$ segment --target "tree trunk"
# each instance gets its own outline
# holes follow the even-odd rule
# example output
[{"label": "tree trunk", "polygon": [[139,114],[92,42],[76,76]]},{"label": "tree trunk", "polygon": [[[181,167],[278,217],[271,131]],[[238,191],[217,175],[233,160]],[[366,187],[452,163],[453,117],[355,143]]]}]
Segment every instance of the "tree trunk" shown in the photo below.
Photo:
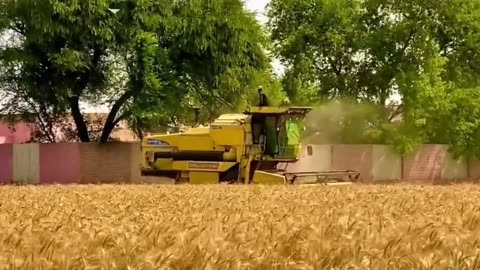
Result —
[{"label": "tree trunk", "polygon": [[100,140],[98,141],[101,143],[107,143],[113,130],[115,126],[121,119],[116,119],[116,117],[121,108],[133,95],[133,91],[127,91],[117,100],[110,111],[105,123]]},{"label": "tree trunk", "polygon": [[137,136],[139,137],[140,141],[143,141],[144,135],[142,130],[139,125],[138,127],[137,125],[136,130]]},{"label": "tree trunk", "polygon": [[75,123],[77,130],[77,134],[81,142],[90,142],[89,133],[88,128],[85,122],[82,114],[80,110],[79,102],[79,98],[77,97],[73,97],[69,98],[69,104],[71,109],[71,113]]}]

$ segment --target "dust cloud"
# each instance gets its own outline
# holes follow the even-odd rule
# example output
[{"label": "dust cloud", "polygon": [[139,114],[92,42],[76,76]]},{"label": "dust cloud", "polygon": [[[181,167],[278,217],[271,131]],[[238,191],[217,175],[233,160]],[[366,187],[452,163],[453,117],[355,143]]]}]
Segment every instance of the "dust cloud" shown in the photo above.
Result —
[{"label": "dust cloud", "polygon": [[381,107],[370,103],[359,103],[347,101],[338,101],[336,102],[331,102],[315,107],[306,117],[305,126],[306,130],[301,143],[312,144],[325,144],[358,143],[370,143],[378,131],[377,127],[383,118],[384,112]]}]

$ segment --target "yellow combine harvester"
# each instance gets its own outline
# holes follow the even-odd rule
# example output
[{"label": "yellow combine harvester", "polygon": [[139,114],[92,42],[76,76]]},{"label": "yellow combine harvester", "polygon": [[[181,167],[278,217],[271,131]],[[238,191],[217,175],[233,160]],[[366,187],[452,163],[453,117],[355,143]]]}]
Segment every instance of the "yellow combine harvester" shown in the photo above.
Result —
[{"label": "yellow combine harvester", "polygon": [[[181,133],[174,134],[147,136],[142,142],[142,158],[141,171],[143,176],[160,176],[173,178],[178,183],[205,184],[220,183],[271,184],[303,184],[308,183],[335,184],[350,183],[359,179],[359,173],[355,171],[326,171],[291,173],[286,171],[287,165],[298,161],[301,149],[300,138],[304,129],[303,124],[306,114],[313,109],[309,107],[264,107],[260,106],[251,108],[243,113],[222,115],[207,127],[193,127]],[[279,168],[285,163],[284,169]]]}]

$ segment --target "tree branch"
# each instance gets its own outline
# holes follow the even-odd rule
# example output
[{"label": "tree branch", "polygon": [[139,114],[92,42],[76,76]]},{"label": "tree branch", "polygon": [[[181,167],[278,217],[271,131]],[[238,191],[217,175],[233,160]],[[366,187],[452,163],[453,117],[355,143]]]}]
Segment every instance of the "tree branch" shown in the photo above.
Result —
[{"label": "tree branch", "polygon": [[403,106],[401,105],[399,105],[391,114],[388,119],[389,122],[392,122],[394,118],[402,114],[403,110]]},{"label": "tree branch", "polygon": [[126,119],[133,114],[131,111],[126,111],[122,113],[114,122],[114,126],[115,126],[121,121]]},{"label": "tree branch", "polygon": [[89,133],[88,128],[86,124],[83,116],[80,109],[79,102],[79,97],[75,96],[68,99],[71,111],[72,116],[74,120],[77,130],[77,134],[82,142],[90,142]]},{"label": "tree branch", "polygon": [[126,91],[114,104],[111,109],[105,123],[100,140],[98,141],[101,143],[107,143],[110,136],[115,126],[116,117],[122,106],[134,95],[134,91]]},{"label": "tree branch", "polygon": [[85,90],[87,88],[94,71],[93,70],[98,64],[100,60],[101,56],[103,52],[99,47],[95,46],[92,58],[92,63],[87,71],[83,72],[79,78],[74,74],[71,76],[75,76],[76,82],[74,85],[73,90],[74,96],[68,98],[72,116],[74,120],[77,130],[77,134],[82,142],[90,142],[89,130],[80,109],[79,102],[80,98]]}]

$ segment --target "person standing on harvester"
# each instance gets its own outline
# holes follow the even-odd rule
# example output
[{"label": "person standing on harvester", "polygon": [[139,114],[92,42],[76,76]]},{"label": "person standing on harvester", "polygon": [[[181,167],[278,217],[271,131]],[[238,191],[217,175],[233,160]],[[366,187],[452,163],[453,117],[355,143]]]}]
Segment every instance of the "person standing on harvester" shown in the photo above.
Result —
[{"label": "person standing on harvester", "polygon": [[261,107],[264,106],[268,106],[268,101],[267,97],[263,92],[262,86],[261,85],[258,89],[259,97],[259,105],[257,105]]}]

